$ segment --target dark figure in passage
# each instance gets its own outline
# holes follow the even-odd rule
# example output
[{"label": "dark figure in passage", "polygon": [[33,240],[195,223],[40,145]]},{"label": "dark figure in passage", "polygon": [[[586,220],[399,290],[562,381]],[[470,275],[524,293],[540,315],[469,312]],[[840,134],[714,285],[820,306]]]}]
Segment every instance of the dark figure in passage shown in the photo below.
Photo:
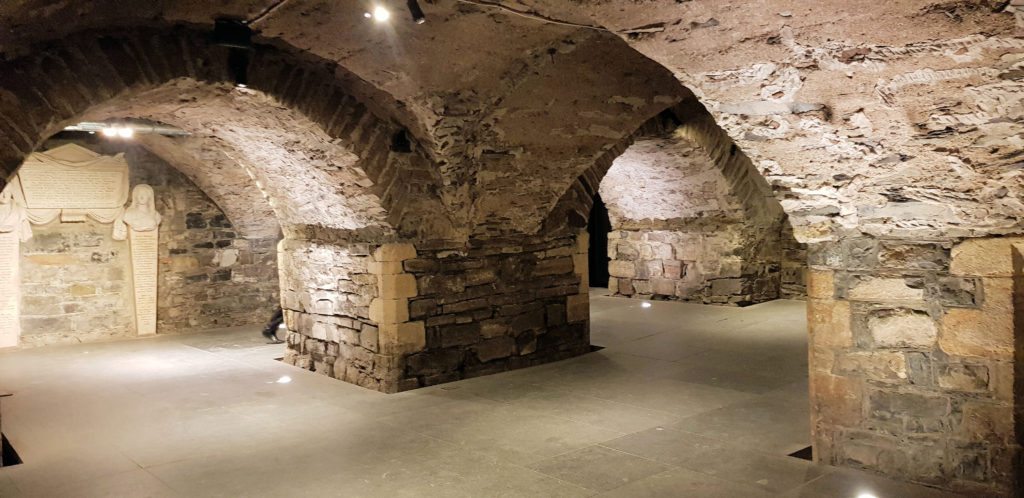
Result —
[{"label": "dark figure in passage", "polygon": [[284,342],[277,337],[277,331],[283,320],[283,310],[279,307],[271,319],[270,323],[263,329],[262,334],[267,339],[269,344],[279,344]]}]

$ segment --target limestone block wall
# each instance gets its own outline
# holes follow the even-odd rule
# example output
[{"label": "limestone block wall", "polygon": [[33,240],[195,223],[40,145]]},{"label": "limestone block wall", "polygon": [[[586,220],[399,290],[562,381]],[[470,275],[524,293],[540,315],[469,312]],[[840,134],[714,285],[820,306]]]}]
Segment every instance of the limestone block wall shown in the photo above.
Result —
[{"label": "limestone block wall", "polygon": [[424,350],[408,357],[404,374],[411,386],[418,387],[514,369],[578,355],[589,350],[589,311],[587,269],[588,238],[585,233],[575,237],[556,238],[551,240],[495,240],[464,250],[421,250],[417,259],[405,261],[405,269],[416,276],[417,296],[410,301],[410,318],[425,321],[426,341]]},{"label": "limestone block wall", "polygon": [[772,210],[761,207],[776,201],[761,198],[768,193],[748,172],[746,157],[732,152],[716,155],[698,144],[702,134],[681,132],[683,127],[672,132],[661,132],[639,138],[614,160],[600,184],[600,195],[607,205],[613,231],[609,236],[609,290],[614,294],[647,298],[676,299],[714,304],[745,305],[777,298],[802,296],[802,268],[806,266],[804,255],[777,203],[771,204]]},{"label": "limestone block wall", "polygon": [[[245,238],[235,230],[220,208],[180,172],[141,147],[99,140],[74,142],[104,154],[125,153],[130,169],[131,185],[145,183],[153,186],[158,209],[164,219],[159,227],[157,333],[173,333],[266,322],[279,302],[276,263],[276,238]],[[21,299],[22,345],[38,345],[134,335],[131,271],[128,243],[111,239],[111,226],[89,221],[82,223],[54,223],[33,227],[34,237],[21,246],[22,295]],[[69,142],[64,140],[50,140],[43,148],[52,148]]]},{"label": "limestone block wall", "polygon": [[807,295],[806,279],[807,275],[807,245],[799,242],[793,237],[791,226],[788,221],[783,223],[780,236],[781,256],[780,262],[781,268],[779,297],[787,299],[805,299]]},{"label": "limestone block wall", "polygon": [[278,251],[282,276],[281,285],[288,334],[286,362],[371,389],[394,392],[542,363],[581,354],[589,350],[589,323],[586,234],[574,238],[495,240],[458,248],[418,248],[406,243],[376,245],[315,242],[285,238]]},{"label": "limestone block wall", "polygon": [[955,244],[943,242],[915,242],[853,237],[839,242],[811,246],[808,280],[812,417],[815,458],[826,463],[862,467],[907,479],[973,493],[1007,496],[1021,464],[1020,435],[1013,422],[1021,413],[1019,332],[1021,293],[1021,258],[1014,268],[1013,247],[1024,239],[974,239]]},{"label": "limestone block wall", "polygon": [[396,379],[388,375],[395,370],[390,357],[384,354],[380,346],[380,330],[377,323],[370,319],[370,305],[379,294],[380,285],[377,275],[371,273],[372,249],[368,244],[322,243],[286,238],[280,242],[278,253],[281,294],[285,323],[288,330],[285,362],[372,389],[395,392]]},{"label": "limestone block wall", "polygon": [[34,226],[34,237],[21,245],[21,305],[20,312],[21,330],[20,345],[33,346],[57,343],[89,341],[134,335],[135,329],[129,248],[126,241],[112,240],[110,226],[90,220],[82,223],[62,224],[56,221],[44,226]]},{"label": "limestone block wall", "polygon": [[713,224],[705,221],[686,228],[677,228],[670,230],[620,230],[612,232],[609,242],[610,272],[609,291],[621,295],[648,298],[676,299],[714,304],[750,304],[780,297],[781,274],[780,251],[778,247],[778,237],[772,237],[768,229],[758,234],[760,245],[751,247],[752,234],[740,223]]}]

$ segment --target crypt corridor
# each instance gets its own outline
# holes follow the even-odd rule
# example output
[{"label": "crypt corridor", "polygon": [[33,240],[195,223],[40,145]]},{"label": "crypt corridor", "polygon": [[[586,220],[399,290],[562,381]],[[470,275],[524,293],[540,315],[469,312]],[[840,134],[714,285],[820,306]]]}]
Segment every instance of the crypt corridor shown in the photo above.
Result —
[{"label": "crypt corridor", "polygon": [[[1024,496],[1024,0],[683,1],[269,0],[123,2],[22,0],[0,5],[0,395],[0,428],[24,463],[0,465],[0,496],[293,496],[874,496]],[[283,345],[265,345],[259,331],[280,305]]]}]

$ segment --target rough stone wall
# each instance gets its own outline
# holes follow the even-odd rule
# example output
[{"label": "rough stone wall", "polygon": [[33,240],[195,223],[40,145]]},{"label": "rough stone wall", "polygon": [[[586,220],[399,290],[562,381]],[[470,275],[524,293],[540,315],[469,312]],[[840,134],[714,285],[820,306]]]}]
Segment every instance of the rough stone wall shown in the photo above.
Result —
[{"label": "rough stone wall", "polygon": [[492,240],[466,250],[422,250],[416,259],[405,261],[405,269],[416,277],[417,296],[410,301],[410,318],[424,321],[426,328],[425,350],[407,357],[405,376],[413,387],[435,384],[563,359],[589,351],[589,321],[587,267],[588,240],[586,233],[575,237]]},{"label": "rough stone wall", "polygon": [[808,283],[813,441],[817,458],[831,464],[860,466],[926,483],[969,492],[1005,496],[1021,468],[1019,435],[1014,426],[1015,415],[1019,418],[1022,396],[1015,382],[1015,353],[1020,356],[1019,320],[1021,268],[1012,265],[1013,246],[1024,242],[1022,238],[970,239],[960,243],[850,238],[837,243],[812,245]]},{"label": "rough stone wall", "polygon": [[44,226],[33,226],[34,237],[21,245],[20,271],[21,275],[21,345],[30,346],[71,342],[82,342],[134,335],[135,331],[129,249],[127,241],[114,241],[111,236],[111,226],[91,221],[65,224],[56,221]]},{"label": "rough stone wall", "polygon": [[797,282],[801,276],[798,246],[795,240],[783,240],[785,223],[773,216],[748,216],[744,206],[721,166],[690,140],[676,133],[639,139],[614,160],[600,184],[600,192],[607,205],[613,230],[609,237],[609,290],[614,294],[646,298],[677,299],[708,303],[745,305],[777,298],[782,294],[783,280],[787,278],[786,297],[798,297],[801,293]]},{"label": "rough stone wall", "polygon": [[284,361],[371,389],[394,392],[537,364],[584,353],[589,350],[588,284],[586,274],[586,234],[576,237],[544,239],[495,240],[469,248],[426,248],[418,251],[411,244],[327,244],[291,239],[283,241],[279,252],[289,349]]},{"label": "rough stone wall", "polygon": [[[246,239],[236,232],[220,208],[180,172],[143,148],[110,141],[96,140],[73,142],[104,154],[125,153],[130,170],[131,185],[150,184],[154,189],[158,210],[163,218],[159,229],[157,333],[173,333],[266,322],[278,302],[276,238]],[[111,226],[90,221],[85,223],[54,223],[33,227],[35,237],[22,245],[22,338],[25,345],[86,341],[106,337],[134,335],[131,265],[127,242],[111,239]],[[69,142],[64,140],[50,140],[43,148],[52,148]]]},{"label": "rough stone wall", "polygon": [[782,227],[780,241],[782,250],[781,267],[781,279],[779,293],[779,298],[792,299],[805,299],[807,295],[806,279],[807,271],[807,245],[796,240],[792,234],[792,228],[787,221]]},{"label": "rough stone wall", "polygon": [[393,357],[385,354],[381,347],[378,324],[370,319],[370,304],[380,293],[378,278],[371,272],[373,260],[371,246],[367,244],[330,244],[286,238],[279,245],[278,256],[281,279],[280,283],[288,346],[285,362],[371,389],[393,392],[397,390]]}]

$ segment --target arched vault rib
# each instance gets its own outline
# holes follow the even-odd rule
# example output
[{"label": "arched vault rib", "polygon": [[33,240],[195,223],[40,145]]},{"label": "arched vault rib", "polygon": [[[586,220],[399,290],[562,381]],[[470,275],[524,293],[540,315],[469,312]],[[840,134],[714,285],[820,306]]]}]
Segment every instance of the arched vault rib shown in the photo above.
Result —
[{"label": "arched vault rib", "polygon": [[[237,143],[230,155],[244,163],[269,167],[263,170],[271,199],[277,198],[282,223],[298,230],[327,228],[377,237],[391,235],[395,226],[414,237],[423,226],[446,236],[454,231],[430,186],[434,184],[429,162],[417,150],[417,137],[412,137],[413,152],[391,152],[391,137],[401,128],[384,120],[346,91],[351,86],[361,86],[331,67],[266,46],[257,47],[251,64],[250,91],[234,90],[225,68],[226,49],[205,43],[202,35],[182,29],[169,31],[134,30],[111,33],[85,33],[42,47],[28,56],[0,64],[4,79],[0,84],[0,169],[5,179],[46,137],[83,116],[168,117],[167,121],[192,122],[194,131],[210,130],[221,137],[225,152]],[[203,116],[202,107],[216,103],[237,121],[254,112],[284,113],[279,130],[256,127],[243,131],[226,118],[218,124],[213,115]],[[301,192],[294,186],[273,186],[271,181],[284,175],[285,164],[302,165],[307,174],[302,204],[283,200]],[[273,133],[290,127],[298,134],[285,141]],[[304,146],[313,152],[302,158]],[[371,207],[374,195],[381,200]]]},{"label": "arched vault rib", "polygon": [[264,195],[244,168],[207,140],[199,138],[172,138],[155,135],[137,135],[135,141],[185,175],[211,198],[226,215],[243,238],[273,238],[278,236],[281,230],[277,216]]},{"label": "arched vault rib", "polygon": [[350,232],[365,231],[383,235],[391,232],[378,197],[364,190],[373,185],[358,165],[359,158],[298,113],[279,105],[260,92],[223,85],[204,84],[189,80],[176,80],[162,86],[125,98],[112,100],[87,112],[85,119],[100,120],[112,117],[138,117],[172,124],[203,138],[239,164],[268,198],[282,225],[286,227],[309,225]]}]

